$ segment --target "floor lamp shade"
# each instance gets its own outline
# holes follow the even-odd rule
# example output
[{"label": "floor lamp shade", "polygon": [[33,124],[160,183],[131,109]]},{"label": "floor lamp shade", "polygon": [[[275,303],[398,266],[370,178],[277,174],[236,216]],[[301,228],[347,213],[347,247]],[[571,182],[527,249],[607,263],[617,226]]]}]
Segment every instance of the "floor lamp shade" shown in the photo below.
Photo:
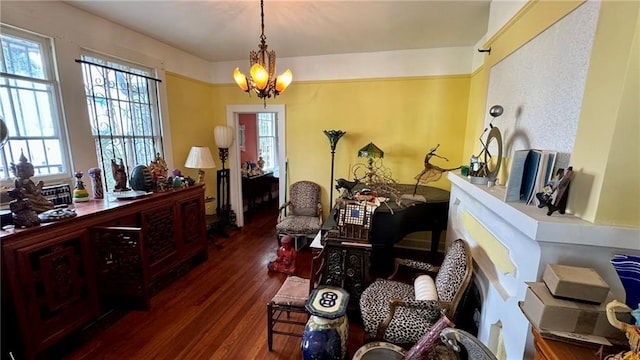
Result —
[{"label": "floor lamp shade", "polygon": [[214,134],[216,145],[220,148],[229,148],[233,142],[234,135],[233,132],[233,128],[229,126],[216,126],[214,129]]}]

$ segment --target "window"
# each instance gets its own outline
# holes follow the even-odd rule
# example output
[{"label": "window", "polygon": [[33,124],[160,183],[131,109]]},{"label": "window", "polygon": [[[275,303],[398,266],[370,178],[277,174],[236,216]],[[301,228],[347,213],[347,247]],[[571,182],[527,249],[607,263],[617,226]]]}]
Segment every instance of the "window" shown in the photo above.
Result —
[{"label": "window", "polygon": [[[157,84],[160,81],[151,77],[153,69],[97,54],[90,53],[82,56],[83,72],[90,121],[100,168],[111,174],[112,162],[124,164],[127,174],[137,165],[147,165],[159,155],[164,157],[162,142]],[[103,176],[107,191],[113,190],[115,186],[114,176]]]},{"label": "window", "polygon": [[257,113],[257,125],[258,155],[262,157],[265,163],[263,168],[266,170],[273,170],[278,167],[277,158],[277,142],[276,119],[276,113]]},{"label": "window", "polygon": [[0,180],[7,180],[14,176],[10,169],[10,165],[19,161],[21,153],[33,164],[35,175],[43,180],[70,177],[68,154],[65,150],[65,135],[62,121],[61,108],[57,77],[53,64],[53,47],[51,39],[2,25],[0,37],[2,48],[0,64],[0,115],[6,124],[8,132],[8,140],[0,152]]}]

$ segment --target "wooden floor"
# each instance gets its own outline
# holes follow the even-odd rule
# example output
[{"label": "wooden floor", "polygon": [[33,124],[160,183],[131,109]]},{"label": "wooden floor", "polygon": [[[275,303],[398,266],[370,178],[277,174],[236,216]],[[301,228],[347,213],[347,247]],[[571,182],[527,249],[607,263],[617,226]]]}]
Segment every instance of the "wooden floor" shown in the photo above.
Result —
[{"label": "wooden floor", "polygon": [[[163,290],[152,298],[150,311],[132,311],[89,341],[61,358],[70,360],[127,359],[297,359],[301,358],[300,338],[278,335],[274,335],[274,344],[272,353],[267,350],[267,335],[266,304],[277,291],[285,278],[284,274],[267,272],[267,262],[274,259],[277,247],[275,229],[277,211],[275,203],[269,211],[259,211],[250,216],[248,224],[240,231],[230,230],[230,238],[215,238],[215,244],[209,245],[209,259]],[[351,321],[349,344],[349,359],[363,342],[363,330],[357,321]],[[311,255],[309,248],[299,253],[298,275],[308,277]]]}]

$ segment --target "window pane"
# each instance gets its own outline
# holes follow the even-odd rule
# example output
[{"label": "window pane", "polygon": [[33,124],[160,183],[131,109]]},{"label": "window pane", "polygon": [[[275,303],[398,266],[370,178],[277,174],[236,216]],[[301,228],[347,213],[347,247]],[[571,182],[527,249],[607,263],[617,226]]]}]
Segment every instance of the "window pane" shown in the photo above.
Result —
[{"label": "window pane", "polygon": [[[155,81],[135,74],[149,75],[151,71],[116,61],[91,55],[84,55],[83,60],[91,62],[92,64],[83,64],[83,71],[89,118],[101,167],[105,173],[110,174],[112,158],[119,164],[122,159],[128,174],[137,164],[148,165],[158,154],[163,155],[159,111]],[[105,176],[106,191],[113,191],[115,186],[114,176]],[[93,64],[109,66],[108,68]]]},{"label": "window pane", "polygon": [[4,72],[0,78],[0,114],[4,120],[9,132],[9,139],[0,156],[0,176],[4,181],[14,176],[9,170],[9,164],[18,162],[21,152],[33,164],[36,176],[68,173],[66,165],[68,156],[65,152],[64,140],[60,131],[60,120],[58,111],[60,104],[56,79],[49,76],[53,67],[50,42],[46,38],[19,30],[3,26],[0,38],[2,43],[1,66]]},{"label": "window pane", "polygon": [[2,71],[12,74],[41,79],[46,79],[43,67],[43,62],[41,44],[5,34],[2,34],[2,46],[3,56]]}]

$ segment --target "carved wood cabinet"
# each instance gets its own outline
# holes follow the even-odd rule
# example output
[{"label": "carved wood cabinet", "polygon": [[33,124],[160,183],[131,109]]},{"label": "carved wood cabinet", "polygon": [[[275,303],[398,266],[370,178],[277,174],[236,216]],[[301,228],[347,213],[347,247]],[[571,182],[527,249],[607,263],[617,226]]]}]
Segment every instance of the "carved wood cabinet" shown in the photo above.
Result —
[{"label": "carved wood cabinet", "polygon": [[323,285],[336,286],[344,289],[350,294],[349,303],[349,309],[351,310],[359,308],[359,300],[362,293],[371,282],[370,269],[370,260],[371,248],[370,244],[344,242],[327,238],[324,246],[327,247],[326,254],[327,263],[322,281]]},{"label": "carved wood cabinet", "polygon": [[137,200],[101,200],[75,204],[78,217],[25,229],[19,229],[12,233],[0,231],[0,239],[2,246],[2,359],[11,351],[18,358],[33,359],[69,335],[116,307],[133,308],[149,308],[149,298],[170,282],[207,258],[207,239],[204,218],[204,191],[202,186],[151,195]]}]

